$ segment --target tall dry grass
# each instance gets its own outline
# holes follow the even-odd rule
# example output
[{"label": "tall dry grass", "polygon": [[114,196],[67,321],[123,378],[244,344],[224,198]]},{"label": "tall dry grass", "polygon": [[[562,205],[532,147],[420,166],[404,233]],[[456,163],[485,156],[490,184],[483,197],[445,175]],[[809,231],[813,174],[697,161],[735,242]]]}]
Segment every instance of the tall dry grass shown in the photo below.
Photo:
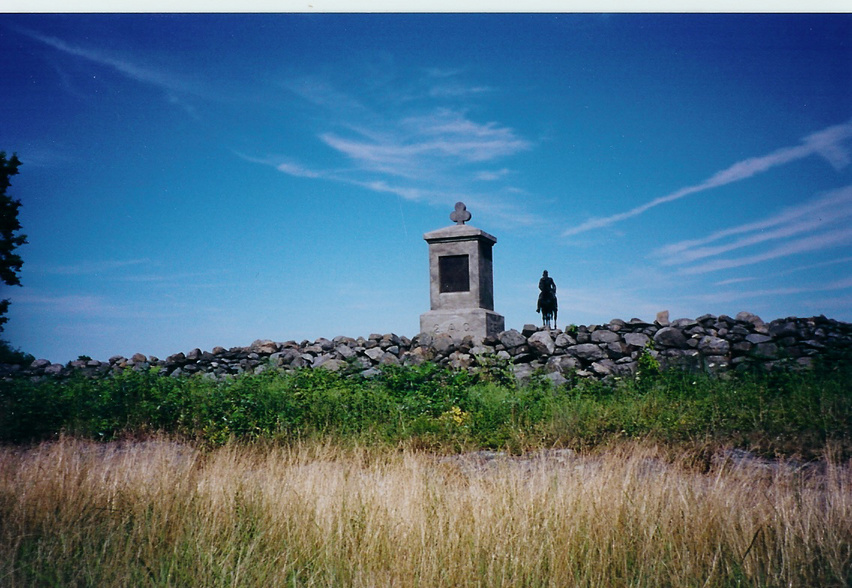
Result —
[{"label": "tall dry grass", "polygon": [[652,448],[623,449],[592,457],[563,454],[523,459],[442,458],[409,450],[343,448],[319,444],[297,447],[248,447],[234,444],[208,453],[166,439],[139,443],[98,444],[67,439],[26,449],[0,448],[0,586],[663,586],[846,586],[852,578],[852,470],[830,460],[817,472],[757,463],[716,463],[704,472],[663,458]]}]

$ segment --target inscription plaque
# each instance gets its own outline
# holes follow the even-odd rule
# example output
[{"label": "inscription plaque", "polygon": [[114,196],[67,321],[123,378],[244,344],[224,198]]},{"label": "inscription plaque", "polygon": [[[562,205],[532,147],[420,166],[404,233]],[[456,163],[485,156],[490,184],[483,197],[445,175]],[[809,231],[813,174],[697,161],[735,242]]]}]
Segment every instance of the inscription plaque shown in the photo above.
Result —
[{"label": "inscription plaque", "polygon": [[439,257],[440,293],[455,292],[466,292],[470,290],[469,267],[469,255],[453,255]]}]

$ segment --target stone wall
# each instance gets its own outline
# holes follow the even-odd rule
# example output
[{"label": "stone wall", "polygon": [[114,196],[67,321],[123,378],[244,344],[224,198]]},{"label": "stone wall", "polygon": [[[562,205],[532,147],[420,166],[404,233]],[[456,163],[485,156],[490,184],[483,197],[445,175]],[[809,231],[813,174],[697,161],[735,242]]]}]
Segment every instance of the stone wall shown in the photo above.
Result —
[{"label": "stone wall", "polygon": [[218,379],[247,372],[258,373],[271,369],[289,370],[304,367],[321,368],[372,377],[385,365],[414,365],[428,360],[459,369],[476,369],[501,364],[510,366],[521,381],[540,369],[556,384],[564,383],[570,375],[587,378],[630,377],[636,373],[640,354],[648,351],[664,367],[672,366],[721,373],[731,370],[809,369],[817,358],[849,357],[852,352],[852,325],[821,317],[780,319],[767,323],[745,311],[735,317],[706,315],[693,319],[668,320],[659,317],[653,324],[636,319],[612,321],[606,325],[573,326],[563,330],[541,330],[527,324],[520,332],[510,328],[477,344],[472,338],[455,339],[448,335],[419,334],[412,339],[391,334],[374,334],[366,338],[339,337],[300,342],[259,340],[247,347],[215,348],[211,351],[194,350],[161,359],[140,354],[127,358],[117,355],[106,361],[82,359],[63,365],[40,359],[27,366],[0,365],[0,377],[68,377],[77,372],[92,377],[103,377],[128,369],[140,371],[155,370],[163,376],[178,377],[199,374]]}]

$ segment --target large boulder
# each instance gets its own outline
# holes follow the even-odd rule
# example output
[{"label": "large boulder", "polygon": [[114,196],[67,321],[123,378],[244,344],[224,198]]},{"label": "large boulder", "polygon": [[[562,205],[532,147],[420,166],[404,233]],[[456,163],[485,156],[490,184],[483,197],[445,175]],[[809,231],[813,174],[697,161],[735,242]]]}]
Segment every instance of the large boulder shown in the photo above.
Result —
[{"label": "large boulder", "polygon": [[557,348],[564,348],[573,345],[577,344],[577,341],[566,333],[559,333],[556,337],[554,342]]},{"label": "large boulder", "polygon": [[556,349],[555,344],[549,332],[547,331],[539,331],[532,334],[527,340],[530,347],[540,355],[552,355]]},{"label": "large boulder", "polygon": [[521,333],[514,329],[501,332],[498,336],[500,343],[507,349],[511,349],[526,344],[527,340]]},{"label": "large boulder", "polygon": [[581,362],[575,357],[566,355],[564,356],[556,356],[549,358],[545,366],[545,372],[554,372],[565,373],[581,368]]},{"label": "large boulder", "polygon": [[585,343],[567,347],[566,352],[572,356],[588,362],[596,361],[608,358],[607,353],[596,344],[589,343]]},{"label": "large boulder", "polygon": [[455,342],[452,336],[446,333],[442,333],[433,338],[432,347],[439,356],[445,356],[452,352],[455,348]]},{"label": "large boulder", "polygon": [[591,343],[613,343],[620,340],[621,336],[617,333],[604,329],[599,329],[591,333]]},{"label": "large boulder", "polygon": [[278,351],[279,349],[279,345],[273,341],[269,340],[255,340],[250,347],[250,351],[254,353],[263,354],[269,355]]},{"label": "large boulder", "polygon": [[643,348],[650,342],[650,338],[643,333],[626,333],[624,336],[624,340],[627,345],[634,347]]},{"label": "large boulder", "polygon": [[699,351],[706,355],[727,355],[730,351],[730,344],[727,340],[712,336],[705,336],[700,339],[698,346]]},{"label": "large boulder", "polygon": [[684,334],[679,329],[672,327],[664,327],[659,329],[654,336],[654,340],[656,344],[663,347],[682,348],[686,347],[687,340]]},{"label": "large boulder", "polygon": [[374,347],[364,351],[364,355],[365,355],[374,363],[379,362],[381,358],[385,355],[385,351],[378,347]]}]

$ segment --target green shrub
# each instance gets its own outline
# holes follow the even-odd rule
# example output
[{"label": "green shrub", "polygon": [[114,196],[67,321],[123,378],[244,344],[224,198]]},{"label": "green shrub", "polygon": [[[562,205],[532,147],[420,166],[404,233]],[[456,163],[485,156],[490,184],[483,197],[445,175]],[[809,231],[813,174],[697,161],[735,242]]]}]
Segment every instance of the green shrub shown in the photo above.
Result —
[{"label": "green shrub", "polygon": [[414,367],[387,366],[373,380],[311,368],[284,374],[274,370],[215,381],[202,376],[175,378],[128,370],[104,379],[89,379],[80,375],[64,380],[9,379],[0,389],[0,442],[24,442],[50,438],[62,432],[97,439],[162,432],[217,445],[233,439],[247,441],[262,439],[286,441],[311,437],[395,444],[412,441],[430,447],[490,447],[521,451],[532,448],[562,446],[581,448],[620,439],[648,439],[675,445],[723,444],[774,454],[812,456],[831,446],[845,455],[852,455],[852,364],[846,361],[805,373],[745,374],[722,378],[676,370],[658,370],[649,359],[637,378],[610,382],[583,380],[556,388],[539,373],[523,386],[503,384],[489,372],[469,373],[427,363]]},{"label": "green shrub", "polygon": [[11,344],[4,340],[0,339],[0,364],[27,365],[31,364],[36,359],[30,354],[22,351],[16,348],[12,348]]}]

